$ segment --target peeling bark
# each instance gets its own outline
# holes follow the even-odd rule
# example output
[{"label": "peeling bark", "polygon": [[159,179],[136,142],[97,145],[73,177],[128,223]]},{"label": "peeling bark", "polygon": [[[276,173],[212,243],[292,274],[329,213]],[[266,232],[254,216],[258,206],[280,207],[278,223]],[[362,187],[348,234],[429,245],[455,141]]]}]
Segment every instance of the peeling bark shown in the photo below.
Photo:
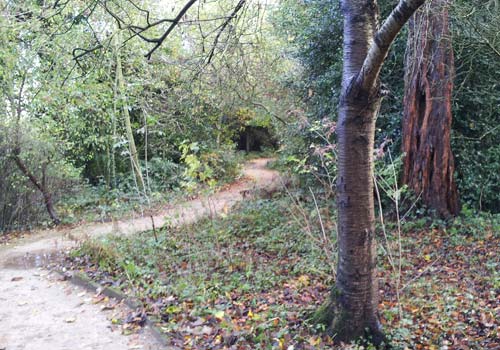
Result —
[{"label": "peeling bark", "polygon": [[445,218],[458,214],[460,210],[458,195],[454,179],[454,162],[450,143],[451,123],[452,119],[451,104],[453,86],[454,60],[449,28],[449,19],[448,12],[449,0],[432,0],[429,4],[420,10],[410,22],[406,63],[405,90],[402,149],[406,154],[404,161],[403,180],[417,195],[421,195],[423,202],[429,207],[436,210],[437,214]]}]

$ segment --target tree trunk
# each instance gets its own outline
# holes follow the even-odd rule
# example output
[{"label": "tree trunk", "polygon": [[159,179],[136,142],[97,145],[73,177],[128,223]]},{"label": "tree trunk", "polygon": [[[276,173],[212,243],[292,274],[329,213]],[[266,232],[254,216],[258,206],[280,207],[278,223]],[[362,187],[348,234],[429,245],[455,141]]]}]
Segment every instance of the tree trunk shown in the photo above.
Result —
[{"label": "tree trunk", "polygon": [[405,90],[403,129],[403,150],[406,154],[404,161],[403,182],[419,195],[427,206],[433,209],[442,217],[449,217],[458,214],[460,209],[458,195],[454,179],[454,161],[450,145],[451,123],[452,118],[451,107],[454,67],[453,51],[450,37],[448,12],[449,0],[433,0],[418,11],[410,23],[406,61]]},{"label": "tree trunk", "polygon": [[245,132],[245,145],[246,153],[250,153],[251,149],[251,135],[249,129],[247,128]]},{"label": "tree trunk", "polygon": [[146,189],[138,157],[138,155],[131,125],[130,116],[127,103],[125,92],[125,83],[123,75],[123,72],[120,52],[118,48],[116,51],[116,79],[117,87],[116,87],[118,96],[120,96],[121,100],[124,121],[125,123],[125,129],[129,147],[130,159],[133,173],[139,188],[139,191],[146,195]]},{"label": "tree trunk", "polygon": [[338,158],[337,202],[338,212],[338,244],[339,248],[336,285],[331,295],[329,311],[331,315],[329,329],[338,341],[349,341],[365,336],[369,337],[374,344],[381,344],[384,339],[378,315],[378,284],[376,266],[376,251],[373,185],[373,163],[375,124],[376,116],[380,106],[379,85],[379,73],[391,44],[404,24],[425,0],[402,0],[379,30],[378,11],[376,0],[341,0],[344,17],[344,61],[341,97],[337,127],[339,153]]},{"label": "tree trunk", "polygon": [[61,222],[54,207],[51,194],[46,185],[46,171],[47,163],[42,164],[42,181],[40,182],[35,175],[31,172],[23,161],[20,156],[21,152],[21,118],[23,111],[23,96],[27,75],[24,73],[21,80],[18,93],[16,97],[17,103],[14,102],[15,100],[12,96],[11,101],[12,106],[16,105],[14,119],[15,117],[15,139],[14,146],[11,152],[11,156],[19,169],[41,193],[43,197],[46,209],[52,221],[55,225],[59,225]]},{"label": "tree trunk", "polygon": [[43,178],[42,183],[37,179],[33,173],[31,173],[25,164],[22,160],[19,155],[19,150],[14,150],[13,158],[20,171],[28,178],[35,187],[39,190],[43,197],[45,206],[48,213],[52,221],[55,225],[59,225],[61,222],[55,210],[52,199],[52,196],[50,192],[47,188],[45,180],[45,167],[43,167]]}]

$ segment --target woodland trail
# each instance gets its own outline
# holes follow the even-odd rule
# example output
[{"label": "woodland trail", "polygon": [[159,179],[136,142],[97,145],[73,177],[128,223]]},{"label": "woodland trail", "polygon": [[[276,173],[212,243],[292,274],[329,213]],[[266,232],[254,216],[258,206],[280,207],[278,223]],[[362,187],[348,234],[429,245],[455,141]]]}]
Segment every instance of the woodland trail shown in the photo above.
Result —
[{"label": "woodland trail", "polygon": [[124,336],[120,327],[112,324],[111,319],[122,316],[129,311],[122,305],[109,305],[112,301],[100,301],[92,294],[61,279],[59,275],[44,268],[48,264],[61,258],[66,250],[76,246],[87,238],[110,234],[124,235],[135,234],[152,229],[153,221],[157,229],[164,225],[180,225],[194,222],[203,217],[212,216],[229,211],[232,206],[245,198],[248,193],[260,189],[272,189],[282,185],[278,172],[265,168],[270,159],[260,158],[248,162],[243,169],[244,178],[232,184],[227,188],[209,196],[204,196],[167,208],[151,217],[135,218],[104,223],[84,224],[76,227],[39,231],[0,247],[0,350],[108,350],[139,349],[154,350],[162,348],[147,327],[139,334]]}]

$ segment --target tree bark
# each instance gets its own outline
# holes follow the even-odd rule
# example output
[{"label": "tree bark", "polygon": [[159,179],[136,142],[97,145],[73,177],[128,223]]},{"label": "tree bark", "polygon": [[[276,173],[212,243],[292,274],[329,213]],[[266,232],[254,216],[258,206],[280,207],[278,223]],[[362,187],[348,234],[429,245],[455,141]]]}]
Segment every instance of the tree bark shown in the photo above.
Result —
[{"label": "tree bark", "polygon": [[454,161],[450,143],[452,114],[451,103],[453,86],[454,60],[450,34],[448,10],[449,0],[432,0],[428,5],[418,11],[410,23],[406,61],[405,90],[402,149],[406,154],[404,161],[403,182],[419,195],[427,206],[433,209],[442,217],[449,217],[458,214],[460,210],[459,200],[454,177]]},{"label": "tree bark", "polygon": [[328,311],[331,315],[329,330],[338,341],[349,341],[365,336],[369,337],[374,344],[382,344],[384,337],[378,316],[378,284],[376,266],[376,251],[373,185],[373,154],[376,116],[380,106],[379,85],[379,73],[391,44],[404,24],[425,0],[401,0],[379,30],[377,0],[341,0],[344,17],[344,60],[342,90],[337,127],[339,153],[338,158],[337,200],[338,214],[338,244],[339,248],[336,285],[332,292]]},{"label": "tree bark", "polygon": [[52,221],[55,225],[59,225],[61,222],[57,214],[53,204],[51,192],[47,188],[45,178],[45,173],[46,169],[43,166],[43,171],[42,182],[39,181],[33,173],[29,171],[27,167],[20,157],[19,150],[15,150],[13,156],[15,162],[19,169],[41,193],[43,197],[45,206],[48,213]]},{"label": "tree bark", "polygon": [[[57,214],[53,204],[52,196],[46,185],[46,163],[42,165],[42,181],[40,182],[37,178],[28,168],[21,158],[21,118],[23,111],[23,95],[27,78],[26,71],[22,76],[17,97],[10,97],[11,102],[11,106],[16,106],[14,115],[15,121],[15,137],[14,146],[11,152],[11,156],[19,169],[41,193],[43,197],[46,209],[52,221],[55,225],[59,225],[61,222]],[[18,102],[14,102],[16,98]]]},{"label": "tree bark", "polygon": [[[125,129],[129,147],[130,159],[132,168],[132,172],[135,178],[139,188],[139,191],[146,195],[146,189],[139,161],[138,154],[133,134],[128,107],[126,102],[125,87],[120,50],[116,49],[116,84],[117,94],[121,99],[124,122],[125,122]],[[119,42],[118,38],[116,42]]]}]

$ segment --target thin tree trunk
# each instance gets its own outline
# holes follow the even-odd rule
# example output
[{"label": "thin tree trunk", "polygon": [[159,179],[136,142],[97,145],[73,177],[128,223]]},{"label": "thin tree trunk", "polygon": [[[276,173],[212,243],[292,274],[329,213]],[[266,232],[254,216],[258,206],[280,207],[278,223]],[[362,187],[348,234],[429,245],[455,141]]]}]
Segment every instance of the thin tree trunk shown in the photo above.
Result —
[{"label": "thin tree trunk", "polygon": [[117,188],[116,173],[116,164],[115,149],[115,145],[117,141],[117,126],[116,122],[117,114],[117,90],[116,92],[117,87],[115,82],[114,100],[113,103],[113,112],[111,118],[112,126],[111,149],[111,188]]},{"label": "thin tree trunk", "polygon": [[449,217],[459,213],[460,208],[457,190],[454,179],[454,162],[450,142],[452,114],[451,107],[454,67],[453,51],[450,37],[448,12],[449,0],[433,0],[418,11],[410,23],[406,61],[404,114],[403,123],[403,150],[406,154],[404,161],[403,182],[422,198],[425,204],[436,211],[442,217]]},{"label": "thin tree trunk", "polygon": [[48,213],[51,219],[55,225],[59,225],[61,221],[59,219],[53,204],[51,192],[47,188],[45,178],[45,167],[42,168],[43,174],[43,179],[41,183],[32,172],[31,173],[25,164],[22,160],[19,155],[19,151],[18,149],[14,151],[13,158],[20,171],[26,176],[35,187],[39,190],[43,197],[45,206]]},{"label": "thin tree trunk", "polygon": [[146,181],[147,189],[148,193],[151,193],[151,187],[149,175],[149,172],[148,165],[149,167],[148,160],[148,119],[146,113],[145,115],[145,112],[143,117],[144,119],[144,151],[145,169]]},{"label": "thin tree trunk", "polygon": [[378,315],[378,284],[376,266],[376,251],[373,185],[373,154],[376,116],[380,107],[379,80],[379,73],[391,44],[404,24],[425,0],[402,0],[379,30],[377,0],[341,0],[344,17],[344,60],[342,90],[337,129],[339,151],[338,156],[337,204],[338,212],[338,244],[339,248],[336,285],[331,294],[331,302],[328,309],[331,315],[329,329],[338,341],[348,341],[367,336],[376,344],[381,344],[384,339]]},{"label": "thin tree trunk", "polygon": [[21,152],[21,118],[23,111],[23,95],[27,76],[25,72],[22,77],[17,96],[17,104],[13,98],[11,98],[11,106],[16,106],[15,111],[15,138],[13,150],[11,152],[11,156],[19,169],[41,193],[43,197],[46,209],[51,219],[55,225],[59,225],[61,221],[59,219],[53,204],[52,196],[46,185],[46,163],[42,167],[42,181],[40,182],[32,172],[28,168],[21,158],[20,156]]},{"label": "thin tree trunk", "polygon": [[128,142],[129,148],[130,158],[133,172],[136,180],[139,186],[139,190],[146,196],[146,189],[139,162],[138,155],[131,125],[129,110],[126,102],[125,87],[120,51],[118,49],[116,55],[116,74],[118,95],[120,96],[122,104],[122,108],[125,125],[126,134]]}]

